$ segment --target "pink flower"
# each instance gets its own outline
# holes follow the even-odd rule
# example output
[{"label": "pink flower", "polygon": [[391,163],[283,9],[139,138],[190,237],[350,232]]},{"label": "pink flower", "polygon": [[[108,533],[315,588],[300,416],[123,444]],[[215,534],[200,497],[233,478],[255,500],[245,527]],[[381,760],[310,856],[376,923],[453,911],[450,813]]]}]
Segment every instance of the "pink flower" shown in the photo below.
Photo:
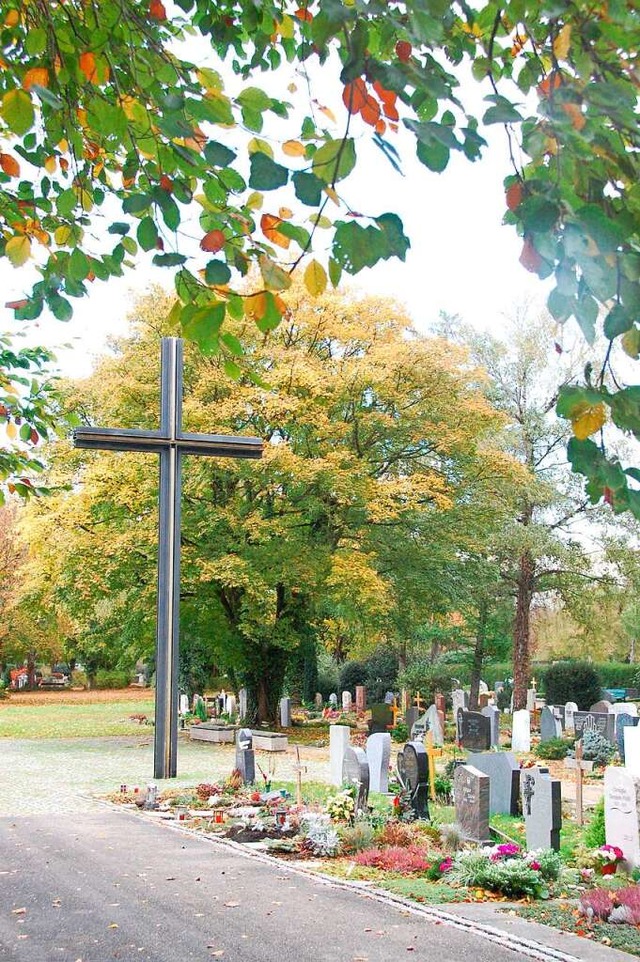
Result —
[{"label": "pink flower", "polygon": [[452,866],[452,858],[448,856],[444,861],[440,863],[439,868],[440,873],[444,874],[450,870]]},{"label": "pink flower", "polygon": [[541,867],[540,863],[534,860],[529,862],[529,867],[533,870],[538,871],[542,868]]}]

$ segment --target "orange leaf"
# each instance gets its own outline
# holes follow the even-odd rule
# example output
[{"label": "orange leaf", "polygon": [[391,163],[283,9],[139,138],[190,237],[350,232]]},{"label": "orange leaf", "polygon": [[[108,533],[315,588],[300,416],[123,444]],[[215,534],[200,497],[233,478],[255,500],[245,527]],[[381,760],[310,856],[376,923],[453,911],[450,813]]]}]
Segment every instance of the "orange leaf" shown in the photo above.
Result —
[{"label": "orange leaf", "polygon": [[562,79],[560,71],[553,71],[538,85],[537,90],[540,97],[548,97],[552,91],[562,84]]},{"label": "orange leaf", "polygon": [[304,21],[310,22],[313,20],[313,16],[308,9],[301,7],[296,10],[295,15],[297,19]]},{"label": "orange leaf", "polygon": [[28,299],[20,299],[22,300],[13,301],[5,303],[5,308],[12,310],[18,310],[24,307],[28,304]]},{"label": "orange leaf", "polygon": [[173,189],[173,181],[168,176],[163,174],[160,178],[159,185],[165,192],[171,193]]},{"label": "orange leaf", "polygon": [[283,145],[282,149],[284,154],[294,157],[305,155],[305,147],[300,141],[292,140],[288,140]]},{"label": "orange leaf", "polygon": [[285,220],[290,219],[293,215],[293,211],[289,208],[284,206],[279,208],[278,214],[281,219]]},{"label": "orange leaf", "polygon": [[345,85],[342,96],[343,102],[351,114],[359,113],[366,103],[368,94],[366,86],[362,78],[357,78],[356,80]]},{"label": "orange leaf", "polygon": [[579,131],[583,129],[586,123],[586,119],[578,104],[572,103],[567,103],[562,105],[562,108],[569,117],[571,119],[572,125],[575,129]]},{"label": "orange leaf", "polygon": [[95,82],[97,79],[97,74],[95,58],[92,52],[85,52],[80,55],[79,62],[80,69],[89,82]]},{"label": "orange leaf", "polygon": [[523,247],[519,260],[523,267],[530,272],[537,273],[542,264],[542,258],[534,246],[530,238],[526,238]]},{"label": "orange leaf", "polygon": [[386,118],[392,121],[399,121],[399,114],[396,107],[393,103],[383,101],[383,112]]},{"label": "orange leaf", "polygon": [[204,251],[212,253],[215,253],[219,251],[224,247],[226,240],[224,233],[218,229],[207,232],[200,242],[200,248]]},{"label": "orange leaf", "polygon": [[521,182],[515,182],[506,190],[506,201],[508,209],[513,211],[519,206],[522,200],[523,189]]},{"label": "orange leaf", "polygon": [[149,14],[153,19],[160,20],[165,20],[167,16],[165,8],[161,0],[151,0],[149,7]]},{"label": "orange leaf", "polygon": [[375,81],[373,87],[378,96],[383,103],[394,104],[397,99],[397,93],[394,91],[388,90],[382,86],[379,81]]},{"label": "orange leaf", "polygon": [[42,87],[48,87],[49,77],[48,69],[43,67],[35,67],[28,70],[24,76],[22,82],[22,87],[28,91],[35,84]]},{"label": "orange leaf", "polygon": [[290,238],[279,232],[278,228],[282,222],[281,218],[271,214],[263,214],[261,218],[260,225],[265,236],[273,243],[287,250],[290,245]]},{"label": "orange leaf", "polygon": [[16,177],[20,175],[20,167],[18,161],[10,155],[5,153],[0,153],[0,167],[5,174],[11,177]]},{"label": "orange leaf", "polygon": [[20,15],[19,11],[14,9],[9,11],[6,16],[4,22],[5,26],[10,27],[16,26],[20,21]]},{"label": "orange leaf", "polygon": [[372,97],[368,95],[366,103],[361,110],[361,115],[364,121],[374,128],[380,118],[380,104]]},{"label": "orange leaf", "polygon": [[376,124],[374,129],[376,133],[380,135],[380,136],[384,134],[386,130],[386,124],[384,120],[380,118]]},{"label": "orange leaf", "polygon": [[264,291],[256,294],[246,297],[245,302],[245,314],[249,317],[255,320],[260,320],[264,315],[266,311],[267,305],[266,297]]}]

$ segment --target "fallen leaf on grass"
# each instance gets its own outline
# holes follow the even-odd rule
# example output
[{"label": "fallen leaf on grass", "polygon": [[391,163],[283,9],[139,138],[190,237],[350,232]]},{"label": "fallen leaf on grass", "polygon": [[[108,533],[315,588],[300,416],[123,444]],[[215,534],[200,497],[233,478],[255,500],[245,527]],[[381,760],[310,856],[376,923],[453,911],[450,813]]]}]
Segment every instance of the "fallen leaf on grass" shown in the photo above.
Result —
[{"label": "fallen leaf on grass", "polygon": [[117,923],[110,923],[108,927],[114,929],[112,928],[117,928],[119,927]]},{"label": "fallen leaf on grass", "polygon": [[20,915],[22,914],[26,914],[26,907],[23,907],[12,910],[12,914]]},{"label": "fallen leaf on grass", "polygon": [[224,907],[238,907],[240,904],[240,902],[234,901],[224,902]]},{"label": "fallen leaf on grass", "polygon": [[224,950],[217,950],[210,953],[214,957],[220,957],[224,955]]},{"label": "fallen leaf on grass", "polygon": [[167,881],[171,881],[176,880],[176,877],[167,877],[166,879]]}]

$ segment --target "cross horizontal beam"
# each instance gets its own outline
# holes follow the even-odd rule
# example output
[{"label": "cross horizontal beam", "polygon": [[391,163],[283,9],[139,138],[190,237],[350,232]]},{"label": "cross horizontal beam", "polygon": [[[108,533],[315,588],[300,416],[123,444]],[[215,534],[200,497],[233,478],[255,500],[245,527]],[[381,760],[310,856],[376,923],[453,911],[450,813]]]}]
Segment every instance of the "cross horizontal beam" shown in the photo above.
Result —
[{"label": "cross horizontal beam", "polygon": [[174,438],[155,430],[146,431],[139,429],[113,429],[97,427],[78,427],[73,432],[74,444],[77,448],[122,451],[138,451],[158,453],[171,447],[175,447],[182,453],[213,457],[228,457],[246,459],[261,459],[264,443],[262,439],[255,437],[232,437],[221,435],[205,435],[184,433]]}]

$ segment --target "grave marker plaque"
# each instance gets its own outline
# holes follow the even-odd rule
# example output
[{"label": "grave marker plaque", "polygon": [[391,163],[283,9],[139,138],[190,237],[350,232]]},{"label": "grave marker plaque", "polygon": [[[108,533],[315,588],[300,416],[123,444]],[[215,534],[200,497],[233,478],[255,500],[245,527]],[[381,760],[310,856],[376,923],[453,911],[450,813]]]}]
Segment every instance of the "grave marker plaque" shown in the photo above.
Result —
[{"label": "grave marker plaque", "polygon": [[579,711],[574,713],[574,723],[575,733],[577,738],[582,738],[585,732],[592,730],[596,730],[608,740],[615,745],[615,715],[608,713],[585,712]]},{"label": "grave marker plaque", "polygon": [[528,850],[553,848],[557,852],[560,847],[559,835],[562,821],[561,804],[561,781],[551,778],[546,770],[535,767],[522,770],[521,778],[522,809],[525,822],[527,846]]},{"label": "grave marker plaque", "polygon": [[454,772],[454,791],[456,820],[466,838],[481,843],[490,841],[489,823],[490,801],[490,778],[472,765],[465,764],[457,767]]},{"label": "grave marker plaque", "polygon": [[359,712],[365,712],[367,705],[367,693],[365,685],[359,685],[355,687],[356,709]]},{"label": "grave marker plaque", "polygon": [[481,713],[459,709],[458,714],[458,729],[460,745],[470,751],[485,751],[491,747],[491,722],[489,718]]},{"label": "grave marker plaque", "polygon": [[368,737],[366,745],[366,752],[369,764],[370,790],[384,793],[388,792],[388,777],[391,748],[391,737],[389,733],[374,733]]}]

